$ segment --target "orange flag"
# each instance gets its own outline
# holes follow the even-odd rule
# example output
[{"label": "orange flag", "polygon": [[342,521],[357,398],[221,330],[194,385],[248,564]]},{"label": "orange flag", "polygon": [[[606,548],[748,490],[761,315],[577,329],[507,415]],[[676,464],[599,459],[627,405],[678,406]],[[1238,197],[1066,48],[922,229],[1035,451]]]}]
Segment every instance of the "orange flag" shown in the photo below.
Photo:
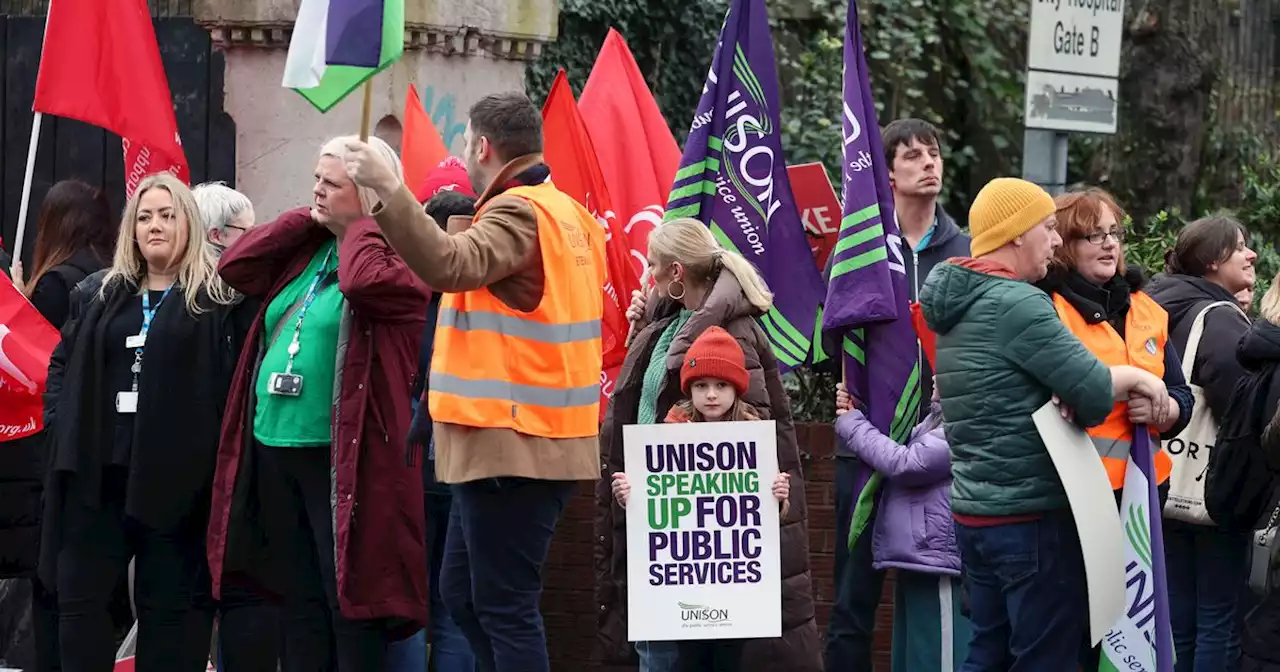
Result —
[{"label": "orange flag", "polygon": [[412,191],[416,193],[425,182],[429,173],[448,156],[448,152],[438,131],[434,126],[422,104],[420,97],[414,85],[410,84],[405,103],[401,154],[406,185]]},{"label": "orange flag", "polygon": [[601,388],[601,414],[602,418],[618,372],[626,353],[625,341],[629,325],[625,315],[632,291],[640,287],[639,273],[630,260],[631,248],[617,218],[595,151],[563,68],[554,81],[543,108],[544,160],[551,169],[552,178],[558,188],[584,205],[605,228],[607,280],[604,289],[605,308],[602,323],[604,377]]}]

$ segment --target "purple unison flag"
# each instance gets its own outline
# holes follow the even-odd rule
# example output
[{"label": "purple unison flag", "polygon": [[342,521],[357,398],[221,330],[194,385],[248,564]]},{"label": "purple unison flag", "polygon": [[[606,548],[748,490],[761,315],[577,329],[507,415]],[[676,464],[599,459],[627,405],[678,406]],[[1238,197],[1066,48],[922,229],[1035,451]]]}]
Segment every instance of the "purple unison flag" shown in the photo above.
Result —
[{"label": "purple unison flag", "polygon": [[1162,518],[1150,436],[1146,426],[1135,426],[1134,439],[1131,445],[1131,458],[1143,473],[1148,483],[1148,500],[1150,523],[1150,556],[1152,567],[1155,623],[1154,644],[1157,672],[1172,672],[1174,664],[1174,655],[1169,606],[1168,585],[1162,525]]},{"label": "purple unison flag", "polygon": [[[842,344],[845,381],[851,394],[861,402],[872,425],[897,442],[904,442],[919,419],[921,402],[919,341],[910,320],[908,285],[901,247],[903,242],[898,229],[860,31],[856,0],[849,0],[844,50],[843,104],[843,208],[839,236],[833,251],[822,325],[824,331],[843,333]],[[859,497],[850,534],[850,544],[866,525],[879,479],[865,467],[858,483]]]},{"label": "purple unison flag", "polygon": [[384,0],[328,0],[328,10],[325,31],[326,65],[341,65],[368,68],[377,68],[381,62],[384,9]]},{"label": "purple unison flag", "polygon": [[758,268],[774,293],[774,308],[758,318],[784,372],[809,361],[812,332],[824,290],[792,194],[781,144],[777,74],[764,0],[732,0],[669,199],[665,221],[689,216],[705,223],[723,247],[739,253]]}]

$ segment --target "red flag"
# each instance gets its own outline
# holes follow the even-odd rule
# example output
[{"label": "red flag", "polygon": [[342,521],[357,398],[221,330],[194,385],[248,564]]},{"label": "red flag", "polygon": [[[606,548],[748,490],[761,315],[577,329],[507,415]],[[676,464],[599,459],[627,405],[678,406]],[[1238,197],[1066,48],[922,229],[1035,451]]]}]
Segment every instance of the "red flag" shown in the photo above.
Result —
[{"label": "red flag", "polygon": [[579,106],[594,144],[602,173],[610,189],[616,211],[627,223],[625,228],[639,271],[644,271],[648,234],[661,222],[668,196],[681,160],[681,152],[625,41],[619,33],[611,28],[583,90]]},{"label": "red flag", "polygon": [[18,439],[35,433],[43,429],[43,410],[42,399],[51,355],[60,340],[60,334],[30,303],[16,288],[7,276],[0,274],[0,441]]},{"label": "red flag", "polygon": [[175,162],[165,154],[159,152],[144,144],[131,142],[126,138],[121,138],[124,152],[126,199],[131,197],[142,179],[149,175],[160,172],[168,172],[185,183],[190,184],[189,172],[185,161]]},{"label": "red flag", "polygon": [[430,173],[448,156],[448,152],[438,131],[434,126],[423,106],[415,86],[410,83],[405,103],[401,158],[403,163],[405,184],[416,193],[421,189]]},{"label": "red flag", "polygon": [[115,133],[127,141],[125,147],[126,182],[134,186],[146,174],[168,170],[187,182],[189,174],[177,127],[172,100],[146,0],[51,0],[35,94],[33,110],[95,125]]},{"label": "red flag", "polygon": [[917,302],[910,305],[912,323],[917,335],[922,349],[929,362],[930,367],[936,370],[935,359],[937,338],[935,333],[930,330],[923,315],[921,304]]},{"label": "red flag", "polygon": [[559,189],[585,205],[606,231],[606,260],[608,275],[605,287],[605,308],[602,323],[603,346],[604,350],[601,409],[602,417],[626,352],[625,340],[629,325],[625,315],[632,291],[640,288],[639,274],[630,257],[630,246],[616,219],[616,214],[589,135],[576,103],[563,68],[554,81],[543,108],[544,160],[551,169],[552,178]]}]

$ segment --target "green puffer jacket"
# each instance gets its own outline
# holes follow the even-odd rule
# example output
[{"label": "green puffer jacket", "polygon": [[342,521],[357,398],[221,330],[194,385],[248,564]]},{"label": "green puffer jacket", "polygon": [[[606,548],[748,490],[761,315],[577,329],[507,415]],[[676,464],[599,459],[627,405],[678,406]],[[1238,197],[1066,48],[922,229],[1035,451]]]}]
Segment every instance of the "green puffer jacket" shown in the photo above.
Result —
[{"label": "green puffer jacket", "polygon": [[1102,423],[1113,406],[1110,371],[1061,323],[1048,296],[1030,284],[1013,278],[1007,269],[990,262],[964,258],[935,268],[923,288],[921,302],[927,325],[937,334],[936,375],[951,452],[953,479],[951,502],[954,513],[978,516],[1006,516],[1059,510],[1069,506],[1065,492],[1031,416],[1055,394],[1075,412],[1076,421],[1088,427]]}]

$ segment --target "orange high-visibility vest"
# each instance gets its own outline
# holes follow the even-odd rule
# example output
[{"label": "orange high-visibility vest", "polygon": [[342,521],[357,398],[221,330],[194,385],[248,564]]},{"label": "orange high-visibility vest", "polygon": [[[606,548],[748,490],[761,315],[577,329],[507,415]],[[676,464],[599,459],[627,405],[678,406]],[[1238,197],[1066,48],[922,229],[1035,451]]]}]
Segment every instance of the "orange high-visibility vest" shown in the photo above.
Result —
[{"label": "orange high-visibility vest", "polygon": [[557,439],[595,436],[598,432],[598,411],[602,356],[601,324],[605,273],[604,231],[584,207],[549,183],[517,187],[503,193],[528,200],[536,214],[544,282],[542,298],[536,309],[526,313],[513,309],[484,288],[443,296],[435,336],[428,397],[430,414],[434,421],[478,428],[508,428],[527,435]]},{"label": "orange high-visibility vest", "polygon": [[[1131,294],[1123,340],[1107,320],[1092,325],[1060,294],[1053,295],[1056,311],[1063,322],[1099,360],[1108,366],[1131,365],[1163,378],[1165,351],[1168,338],[1168,316],[1166,311],[1142,291]],[[1105,465],[1113,491],[1123,487],[1134,427],[1128,420],[1127,402],[1116,402],[1103,424],[1086,430]],[[1153,456],[1157,486],[1166,481],[1171,474],[1172,462],[1163,448],[1158,448]],[[1158,434],[1152,429],[1152,447],[1158,446]]]}]

